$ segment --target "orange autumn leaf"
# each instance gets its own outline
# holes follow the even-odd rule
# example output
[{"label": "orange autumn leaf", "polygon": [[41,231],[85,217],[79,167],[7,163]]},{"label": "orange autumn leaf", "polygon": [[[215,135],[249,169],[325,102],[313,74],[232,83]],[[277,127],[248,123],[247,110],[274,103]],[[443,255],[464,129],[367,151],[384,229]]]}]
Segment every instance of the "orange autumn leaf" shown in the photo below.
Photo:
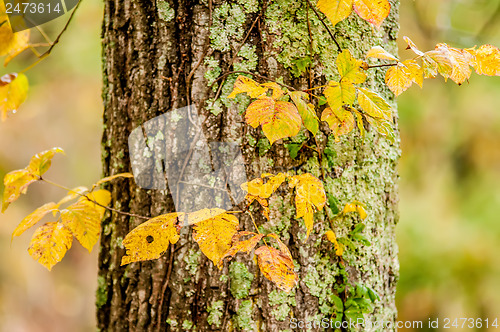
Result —
[{"label": "orange autumn leaf", "polygon": [[125,236],[122,242],[126,250],[126,255],[122,257],[121,265],[125,265],[134,262],[155,259],[159,258],[168,248],[169,244],[175,244],[179,240],[180,236],[175,225],[178,219],[183,217],[185,213],[170,213],[152,218],[138,226]]},{"label": "orange autumn leaf", "polygon": [[292,137],[298,134],[301,128],[302,120],[295,105],[289,102],[281,101],[277,101],[270,97],[264,97],[251,103],[246,111],[245,119],[248,124],[254,128],[256,128],[260,125],[262,125],[262,129],[265,135],[269,140],[271,144],[280,139],[287,137]]},{"label": "orange autumn leaf", "polygon": [[255,252],[260,270],[264,276],[275,284],[280,289],[288,293],[298,283],[298,277],[294,270],[293,260],[290,252],[287,247],[283,244],[275,234],[269,234],[268,236],[277,240],[280,250],[267,246],[260,246]]},{"label": "orange autumn leaf", "polygon": [[317,4],[318,9],[320,9],[328,18],[334,26],[339,22],[343,20],[349,16],[352,11],[353,0],[319,0]]},{"label": "orange autumn leaf", "polygon": [[51,149],[37,154],[31,158],[29,165],[25,168],[20,170],[16,170],[9,173],[4,177],[4,190],[2,202],[2,213],[6,210],[11,203],[18,199],[20,195],[26,193],[29,185],[39,180],[40,175],[41,176],[50,168],[51,160],[56,153],[65,153],[61,148],[53,148]]},{"label": "orange autumn leaf", "polygon": [[370,23],[374,24],[378,29],[382,25],[383,21],[387,18],[390,12],[391,6],[388,0],[354,0],[354,9],[359,16]]},{"label": "orange autumn leaf", "polygon": [[[234,235],[232,241],[232,245],[224,254],[221,258],[221,261],[227,258],[230,260],[239,252],[243,252],[248,253],[255,248],[257,244],[264,236],[264,234],[259,234],[252,232],[245,231],[241,231]],[[240,239],[246,236],[252,236],[246,240],[241,241]]]},{"label": "orange autumn leaf", "polygon": [[45,224],[36,230],[32,238],[28,251],[31,256],[50,271],[52,267],[60,261],[61,261],[67,251],[71,248],[73,236],[69,230],[65,228],[63,224],[58,222],[50,222]]},{"label": "orange autumn leaf", "polygon": [[232,238],[237,232],[239,221],[234,215],[223,213],[208,219],[199,222],[194,225],[193,239],[197,242],[202,252],[221,270],[223,262],[222,259],[224,255],[232,246]]},{"label": "orange autumn leaf", "polygon": [[295,188],[296,192],[295,198],[296,212],[296,218],[303,217],[307,230],[307,237],[308,237],[313,228],[313,220],[314,206],[319,210],[322,210],[326,202],[326,194],[322,182],[311,174],[306,173],[300,175],[292,176],[289,180],[289,184],[290,188]]}]

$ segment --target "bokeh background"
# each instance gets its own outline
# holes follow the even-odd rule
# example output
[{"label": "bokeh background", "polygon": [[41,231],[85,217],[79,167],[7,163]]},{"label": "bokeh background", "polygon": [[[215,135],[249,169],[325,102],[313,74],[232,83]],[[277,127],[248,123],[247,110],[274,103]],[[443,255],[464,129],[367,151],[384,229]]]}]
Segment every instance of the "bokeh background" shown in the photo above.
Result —
[{"label": "bokeh background", "polygon": [[[400,223],[398,229],[401,271],[397,297],[400,321],[426,321],[430,318],[498,318],[500,324],[500,77],[492,78],[473,74],[469,84],[458,86],[451,82],[444,83],[442,79],[426,80],[423,89],[415,86],[398,98],[403,154],[399,167],[400,176]],[[100,145],[102,105],[100,97],[101,81],[100,23],[103,8],[99,2],[84,1],[67,32],[50,57],[28,72],[31,88],[29,97],[18,113],[0,126],[0,178],[13,169],[23,168],[33,154],[58,145],[66,150],[66,156],[56,156],[52,168],[45,176],[69,187],[92,184],[101,176]],[[58,200],[65,192],[44,184],[33,184],[30,191],[0,216],[0,331],[18,332],[61,331],[95,331],[94,302],[96,283],[97,249],[90,254],[76,242],[64,260],[50,272],[31,259],[26,251],[33,229],[11,242],[10,236],[19,221],[32,210],[48,201]],[[459,48],[488,43],[500,46],[500,0],[404,0],[401,5],[401,37],[408,34],[422,50],[431,50],[437,42],[446,42]],[[16,62],[0,70],[0,74],[20,70],[34,60],[26,51]],[[64,16],[41,27],[54,39],[68,16]],[[401,41],[400,57],[404,59],[412,56]]]}]

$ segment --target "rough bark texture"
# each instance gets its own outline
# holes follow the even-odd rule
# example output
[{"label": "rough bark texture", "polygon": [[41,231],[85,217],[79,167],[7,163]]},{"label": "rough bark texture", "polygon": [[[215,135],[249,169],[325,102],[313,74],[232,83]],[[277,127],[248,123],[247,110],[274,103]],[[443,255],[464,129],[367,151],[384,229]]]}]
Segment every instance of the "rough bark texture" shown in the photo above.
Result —
[{"label": "rough bark texture", "polygon": [[[363,140],[356,130],[336,144],[324,122],[316,138],[321,152],[328,147],[330,163],[311,149],[303,148],[296,159],[292,159],[285,144],[291,142],[315,145],[314,139],[305,130],[291,140],[279,141],[271,146],[258,127],[254,130],[244,123],[243,112],[249,101],[241,96],[235,101],[226,99],[238,74],[233,74],[212,84],[216,78],[228,71],[237,70],[254,72],[302,89],[323,84],[329,79],[339,79],[335,64],[337,53],[335,44],[305,1],[290,0],[174,1],[106,0],[103,28],[104,102],[103,165],[105,176],[130,170],[127,139],[132,130],[148,120],[175,109],[194,103],[206,119],[203,127],[209,141],[232,141],[240,144],[246,162],[247,176],[252,178],[264,172],[309,172],[323,180],[328,194],[336,197],[342,206],[353,200],[365,202],[369,214],[364,235],[372,242],[371,246],[359,244],[355,250],[347,250],[340,264],[332,247],[323,235],[330,228],[325,211],[316,213],[314,231],[306,242],[303,220],[296,219],[291,194],[285,191],[271,199],[271,222],[266,222],[256,207],[254,213],[263,230],[277,232],[289,247],[296,262],[300,283],[290,294],[279,291],[260,272],[250,255],[240,254],[220,271],[202,254],[187,228],[183,230],[181,240],[158,260],[119,266],[125,251],[121,242],[125,235],[144,220],[113,213],[104,219],[99,262],[99,287],[97,291],[98,328],[102,331],[209,331],[213,330],[280,331],[291,330],[289,319],[316,320],[333,317],[338,308],[332,301],[333,293],[345,301],[344,285],[359,282],[374,289],[380,297],[373,313],[365,315],[368,320],[393,322],[396,318],[394,298],[398,269],[394,229],[397,222],[397,179],[396,166],[399,155],[399,143],[391,144],[371,129]],[[373,45],[380,45],[395,53],[398,27],[398,1],[391,0],[391,14],[379,31],[355,15],[331,28],[343,49],[348,49],[360,60]],[[110,185],[114,208],[145,216],[154,216],[174,211],[173,199],[167,190],[143,190],[128,180],[120,180]],[[384,69],[370,70],[366,85],[390,100],[392,96],[383,83]],[[334,219],[336,237],[345,237],[359,221],[355,214]],[[293,76],[298,61],[307,56],[313,59],[312,69],[297,77]],[[248,215],[241,215],[240,229],[253,230]],[[321,161],[325,170],[324,179],[320,169]]]}]

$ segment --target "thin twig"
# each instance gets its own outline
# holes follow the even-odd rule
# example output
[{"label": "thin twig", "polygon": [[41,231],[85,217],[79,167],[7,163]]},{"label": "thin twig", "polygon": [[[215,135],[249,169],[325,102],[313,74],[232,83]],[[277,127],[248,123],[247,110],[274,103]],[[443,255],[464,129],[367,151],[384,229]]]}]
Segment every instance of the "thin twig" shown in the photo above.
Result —
[{"label": "thin twig", "polygon": [[322,23],[326,30],[327,30],[337,47],[339,52],[341,52],[341,47],[333,34],[328,26],[324,21],[324,20],[316,9],[310,1],[311,0],[306,0],[311,8],[312,8],[315,14]]},{"label": "thin twig", "polygon": [[368,66],[368,69],[377,68],[386,67],[390,67],[397,66],[397,63],[392,63],[394,64],[386,64],[376,65]]},{"label": "thin twig", "polygon": [[148,220],[151,218],[143,216],[118,210],[102,204],[92,199],[85,194],[82,194],[64,186],[54,182],[46,179],[39,176],[39,180],[46,183],[57,187],[64,190],[68,191],[69,193],[73,193],[85,198],[91,202],[104,208],[111,211],[124,215],[132,217],[134,217],[142,219]]}]

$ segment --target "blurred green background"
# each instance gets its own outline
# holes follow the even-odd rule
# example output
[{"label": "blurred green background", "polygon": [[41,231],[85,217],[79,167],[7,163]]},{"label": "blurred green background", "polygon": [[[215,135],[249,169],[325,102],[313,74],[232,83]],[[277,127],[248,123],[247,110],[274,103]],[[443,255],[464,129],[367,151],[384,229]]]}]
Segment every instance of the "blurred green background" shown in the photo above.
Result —
[{"label": "blurred green background", "polygon": [[[399,167],[400,176],[400,222],[398,229],[401,271],[397,297],[400,320],[426,321],[430,318],[500,318],[500,77],[492,78],[473,74],[469,84],[458,86],[451,82],[444,83],[442,79],[426,80],[423,89],[415,86],[398,98],[403,154]],[[67,32],[50,57],[28,72],[31,88],[27,101],[16,115],[0,125],[0,178],[13,169],[23,168],[33,154],[54,146],[66,149],[67,156],[56,156],[53,166],[46,177],[70,187],[89,185],[100,177],[100,145],[102,104],[100,99],[101,75],[100,31],[102,8],[100,3],[85,0]],[[34,184],[27,195],[11,206],[0,218],[0,331],[94,331],[94,293],[96,286],[97,252],[90,254],[76,242],[63,261],[50,272],[30,258],[26,251],[33,229],[10,243],[10,236],[19,221],[32,210],[48,201],[59,199],[64,194],[61,190],[42,184]],[[459,48],[488,43],[500,46],[500,0],[404,0],[401,5],[401,37],[408,34],[422,50],[431,50],[437,42],[446,42]],[[28,51],[13,64],[0,70],[0,75],[21,69],[33,60]],[[66,15],[42,27],[54,38],[65,23]],[[405,59],[413,56],[401,42],[400,57]]]}]

